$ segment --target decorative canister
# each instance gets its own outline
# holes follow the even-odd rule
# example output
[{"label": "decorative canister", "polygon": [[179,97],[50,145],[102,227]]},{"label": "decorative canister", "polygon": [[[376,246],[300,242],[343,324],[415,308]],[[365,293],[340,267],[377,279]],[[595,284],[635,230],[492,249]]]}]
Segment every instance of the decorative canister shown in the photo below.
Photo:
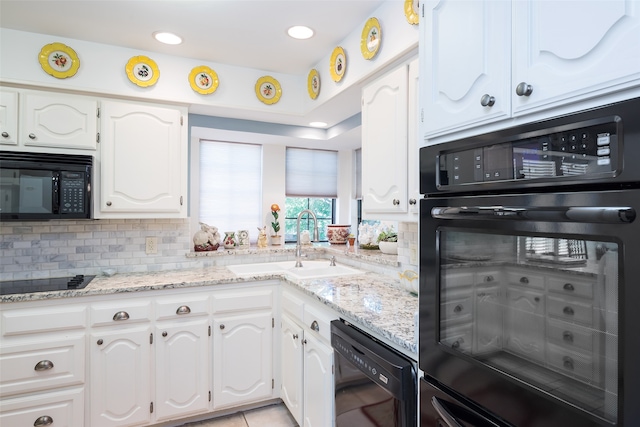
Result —
[{"label": "decorative canister", "polygon": [[330,224],[327,227],[327,236],[329,243],[334,244],[346,244],[348,237],[350,233],[350,225]]},{"label": "decorative canister", "polygon": [[236,239],[235,232],[231,231],[226,231],[223,243],[225,249],[234,249],[236,245]]},{"label": "decorative canister", "polygon": [[243,248],[248,248],[250,245],[249,233],[248,230],[239,230],[237,234],[237,246]]}]

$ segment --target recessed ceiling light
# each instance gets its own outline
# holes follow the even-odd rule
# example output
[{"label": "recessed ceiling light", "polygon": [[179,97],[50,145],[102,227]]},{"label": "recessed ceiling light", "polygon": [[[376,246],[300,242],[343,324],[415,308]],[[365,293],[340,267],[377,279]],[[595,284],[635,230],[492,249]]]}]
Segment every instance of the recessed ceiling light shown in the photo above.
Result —
[{"label": "recessed ceiling light", "polygon": [[306,39],[310,38],[314,35],[314,31],[310,28],[305,26],[293,26],[288,29],[287,32],[290,37],[297,39]]},{"label": "recessed ceiling light", "polygon": [[179,36],[175,34],[168,32],[159,31],[153,33],[154,38],[160,42],[166,44],[173,45],[177,45],[181,43],[182,43],[182,38]]},{"label": "recessed ceiling light", "polygon": [[326,127],[328,124],[324,122],[311,122],[308,124],[312,127],[315,127],[322,128]]}]

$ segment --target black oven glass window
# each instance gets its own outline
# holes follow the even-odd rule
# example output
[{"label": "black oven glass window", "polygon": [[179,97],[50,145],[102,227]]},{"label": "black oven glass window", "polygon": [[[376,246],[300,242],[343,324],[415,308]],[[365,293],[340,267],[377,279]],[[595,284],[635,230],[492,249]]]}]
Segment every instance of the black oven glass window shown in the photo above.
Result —
[{"label": "black oven glass window", "polygon": [[5,212],[34,213],[52,213],[53,180],[51,171],[45,171],[22,169],[0,169],[0,211]]},{"label": "black oven glass window", "polygon": [[452,230],[440,232],[439,342],[454,352],[461,353],[508,376],[513,377],[555,397],[571,403],[593,414],[611,421],[617,420],[618,388],[618,248],[617,243],[589,240],[576,240],[544,236],[524,236]]}]

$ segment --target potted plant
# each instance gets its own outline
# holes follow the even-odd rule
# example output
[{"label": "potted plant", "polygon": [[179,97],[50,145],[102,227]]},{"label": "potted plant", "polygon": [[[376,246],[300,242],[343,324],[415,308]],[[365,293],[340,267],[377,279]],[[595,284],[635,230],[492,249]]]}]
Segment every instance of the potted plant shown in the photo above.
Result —
[{"label": "potted plant", "polygon": [[396,233],[391,226],[389,229],[381,231],[377,239],[380,251],[386,254],[397,254],[397,243],[398,237]]},{"label": "potted plant", "polygon": [[278,222],[280,208],[278,204],[271,204],[271,213],[273,217],[273,221],[271,223],[271,228],[273,229],[273,233],[271,236],[271,241],[272,245],[282,245],[282,237],[283,236],[279,235],[280,227],[279,220]]}]

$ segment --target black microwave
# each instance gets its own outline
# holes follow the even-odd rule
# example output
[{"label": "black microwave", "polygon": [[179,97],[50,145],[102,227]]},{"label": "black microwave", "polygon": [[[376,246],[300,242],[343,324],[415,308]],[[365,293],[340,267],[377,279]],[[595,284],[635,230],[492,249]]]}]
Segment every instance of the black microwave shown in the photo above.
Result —
[{"label": "black microwave", "polygon": [[93,163],[93,157],[89,155],[75,155],[0,151],[0,220],[6,221],[44,220],[61,219],[92,219],[92,192],[91,187]]}]

